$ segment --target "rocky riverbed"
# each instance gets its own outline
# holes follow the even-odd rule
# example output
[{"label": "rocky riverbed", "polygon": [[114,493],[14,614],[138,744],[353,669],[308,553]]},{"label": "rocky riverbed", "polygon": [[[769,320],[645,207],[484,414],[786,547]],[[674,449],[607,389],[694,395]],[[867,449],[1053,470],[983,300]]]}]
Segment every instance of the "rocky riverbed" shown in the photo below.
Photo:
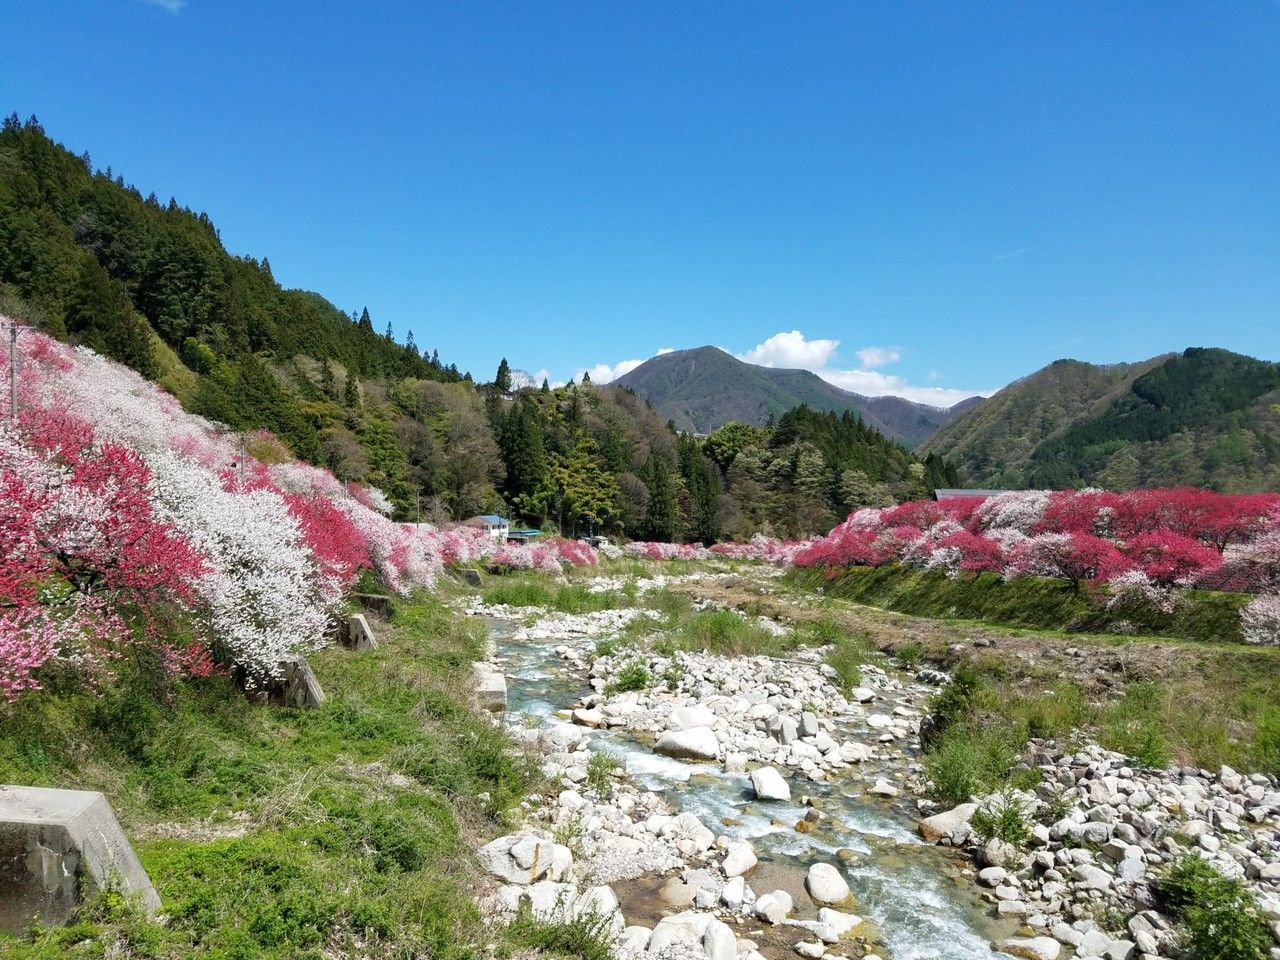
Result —
[{"label": "rocky riverbed", "polygon": [[[570,615],[472,603],[467,612],[490,620],[494,643],[490,661],[478,666],[480,692],[519,738],[536,750],[555,792],[530,801],[523,829],[484,847],[480,859],[496,883],[484,907],[490,917],[512,917],[523,903],[547,920],[593,915],[614,932],[619,957],[710,957],[716,960],[836,956],[931,960],[1006,955],[1151,960],[1186,955],[1168,918],[1155,911],[1149,884],[1154,870],[1194,848],[1225,873],[1245,879],[1280,936],[1280,793],[1274,780],[1229,771],[1142,770],[1094,746],[1070,752],[1035,743],[1031,758],[1043,778],[1036,792],[984,799],[944,812],[925,799],[926,784],[918,761],[920,720],[943,675],[863,668],[860,687],[842,693],[820,650],[802,648],[786,659],[657,651],[662,645],[600,646],[649,610],[629,609]],[[978,839],[969,822],[980,805],[1016,802],[1035,826],[1024,849]],[[618,681],[641,667],[648,683],[626,691]],[[659,578],[637,585],[638,591],[667,585]],[[619,588],[602,577],[595,590]]]}]

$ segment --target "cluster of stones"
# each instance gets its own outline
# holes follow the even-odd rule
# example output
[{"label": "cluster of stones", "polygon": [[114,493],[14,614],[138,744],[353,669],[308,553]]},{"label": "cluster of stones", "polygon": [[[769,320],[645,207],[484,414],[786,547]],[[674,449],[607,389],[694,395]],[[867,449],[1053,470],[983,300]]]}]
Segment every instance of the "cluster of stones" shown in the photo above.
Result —
[{"label": "cluster of stones", "polygon": [[[905,772],[908,746],[921,712],[909,704],[914,694],[877,667],[863,668],[863,684],[845,696],[833,683],[834,671],[822,661],[822,650],[802,650],[791,660],[762,657],[727,658],[705,654],[679,652],[669,657],[653,654],[642,659],[656,686],[642,691],[608,694],[610,681],[639,655],[626,651],[598,658],[566,644],[556,650],[563,658],[588,671],[594,692],[573,713],[573,721],[587,726],[616,727],[655,737],[655,752],[679,758],[722,762],[728,772],[744,772],[756,764],[783,767],[820,782],[873,758],[892,762]],[[870,787],[869,792],[889,797],[897,795],[901,774],[885,766],[886,775]]]},{"label": "cluster of stones", "polygon": [[[541,757],[543,774],[561,787],[556,796],[529,803],[525,826],[518,832],[495,840],[480,851],[481,863],[500,885],[483,905],[487,916],[510,919],[523,906],[542,920],[559,921],[590,914],[618,935],[615,951],[620,957],[659,957],[663,960],[764,960],[755,941],[734,931],[743,924],[766,925],[786,933],[783,938],[802,956],[819,959],[835,944],[846,941],[841,951],[879,960],[869,943],[874,932],[853,912],[849,888],[834,865],[816,864],[806,879],[806,890],[818,909],[816,919],[797,919],[791,895],[782,890],[754,891],[748,880],[758,860],[751,842],[719,836],[691,812],[675,813],[663,798],[618,777],[603,797],[587,786],[592,728],[615,726],[669,738],[661,750],[671,756],[722,762],[729,771],[753,768],[749,778],[758,801],[790,800],[790,787],[775,767],[790,767],[818,779],[873,757],[874,751],[859,740],[832,737],[838,724],[856,723],[864,733],[885,744],[910,738],[915,716],[874,713],[872,705],[888,690],[901,694],[900,685],[881,671],[869,671],[864,685],[848,700],[835,687],[819,652],[794,661],[681,654],[648,663],[651,672],[663,672],[674,659],[683,675],[673,689],[603,695],[611,676],[632,661],[631,656],[597,657],[595,640],[617,634],[632,619],[648,612],[633,609],[544,617],[516,632],[516,642],[552,642],[568,667],[589,675],[595,692],[571,712],[571,720],[540,729],[514,724],[509,729]],[[611,884],[669,874],[660,896],[672,913],[650,927],[626,924]],[[492,662],[477,664],[477,684],[487,705],[497,708],[500,671]],[[529,611],[472,603],[469,614],[524,622]],[[882,780],[876,785],[887,795],[898,789]],[[645,586],[664,587],[672,578],[659,578]]]},{"label": "cluster of stones", "polygon": [[[1066,946],[1079,958],[1115,960],[1155,960],[1183,955],[1174,923],[1155,909],[1151,886],[1158,869],[1191,852],[1203,857],[1226,876],[1243,880],[1270,921],[1280,944],[1280,792],[1274,779],[1263,775],[1244,776],[1226,767],[1215,773],[1190,768],[1136,769],[1127,758],[1094,746],[1070,754],[1055,754],[1044,744],[1034,750],[1043,779],[1036,792],[1012,796],[1034,820],[1029,850],[1018,850],[998,840],[979,843],[968,822],[980,805],[973,803],[922,820],[921,833],[936,842],[968,847],[980,868],[976,875],[1001,914],[1021,919],[1028,934],[1005,943],[1006,953],[1051,960]],[[1099,921],[1109,916],[1124,920],[1122,929],[1106,929]],[[982,803],[1005,802],[987,797]]]},{"label": "cluster of stones", "polygon": [[[561,723],[540,731],[516,728],[514,732],[545,756],[543,772],[560,781],[563,789],[548,803],[531,808],[528,823],[521,831],[495,840],[480,850],[481,864],[501,884],[484,905],[489,916],[512,918],[523,906],[540,919],[555,922],[590,915],[617,936],[616,951],[620,957],[653,957],[665,960],[764,960],[754,939],[739,936],[735,929],[748,921],[787,929],[796,952],[813,959],[826,955],[829,946],[857,935],[863,919],[845,910],[852,902],[848,885],[834,865],[814,864],[806,879],[806,889],[818,910],[816,920],[794,919],[796,904],[785,890],[755,892],[747,880],[758,859],[750,842],[718,836],[691,812],[674,813],[662,798],[622,781],[612,783],[604,796],[586,788],[590,732],[578,725]],[[672,874],[661,892],[663,901],[675,911],[652,926],[626,925],[612,884],[650,874]],[[772,769],[759,796],[774,795],[779,786],[789,796],[785,781]]]}]

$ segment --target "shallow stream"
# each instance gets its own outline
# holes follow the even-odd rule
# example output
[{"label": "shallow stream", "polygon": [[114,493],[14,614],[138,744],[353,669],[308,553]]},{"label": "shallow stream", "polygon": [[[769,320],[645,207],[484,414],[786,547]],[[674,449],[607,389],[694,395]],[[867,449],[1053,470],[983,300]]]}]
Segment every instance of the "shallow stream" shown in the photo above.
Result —
[{"label": "shallow stream", "polygon": [[[991,940],[1011,935],[1011,922],[994,918],[971,884],[959,878],[954,854],[921,841],[912,818],[888,801],[861,793],[866,785],[862,773],[824,783],[786,774],[796,800],[809,795],[830,818],[812,832],[800,832],[794,827],[807,813],[801,802],[760,804],[753,798],[746,775],[725,773],[719,765],[678,760],[655,754],[647,744],[622,730],[594,730],[590,747],[610,750],[623,762],[631,782],[664,796],[678,811],[691,811],[716,833],[751,841],[761,862],[755,872],[799,877],[813,861],[837,863],[856,897],[858,914],[874,922],[891,960],[991,960]],[[490,623],[499,661],[508,679],[508,713],[541,724],[557,723],[556,712],[569,708],[590,691],[585,678],[554,653],[559,641],[516,641],[517,624],[496,619]],[[796,896],[797,917],[813,916],[808,896]],[[758,887],[750,875],[748,881],[759,895],[773,886]]]}]

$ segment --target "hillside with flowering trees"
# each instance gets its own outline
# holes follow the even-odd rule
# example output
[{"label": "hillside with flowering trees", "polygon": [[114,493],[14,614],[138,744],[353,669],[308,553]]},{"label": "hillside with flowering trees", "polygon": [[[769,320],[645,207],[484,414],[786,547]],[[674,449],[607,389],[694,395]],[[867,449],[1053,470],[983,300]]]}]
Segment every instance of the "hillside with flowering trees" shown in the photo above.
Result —
[{"label": "hillside with flowering trees", "polygon": [[[376,488],[339,482],[329,471],[292,459],[277,439],[262,431],[248,438],[242,459],[240,437],[183,409],[173,397],[129,369],[84,348],[71,348],[40,332],[21,329],[15,417],[5,390],[0,421],[0,544],[7,562],[0,569],[0,697],[10,702],[54,673],[100,683],[123,657],[144,658],[172,677],[238,668],[253,686],[276,674],[283,659],[324,645],[333,615],[359,577],[369,571],[397,594],[432,586],[446,565],[486,559],[502,567],[560,572],[563,565],[594,564],[596,555],[588,545],[552,539],[535,547],[499,547],[481,532],[462,527],[446,531],[392,521],[388,499]],[[4,318],[0,365],[8,370],[8,320]]]},{"label": "hillside with flowering trees", "polygon": [[1280,493],[1226,494],[1195,488],[1170,488],[1116,493],[1096,490],[1012,491],[993,496],[907,502],[891,508],[858,510],[827,534],[794,552],[795,566],[823,568],[904,566],[959,577],[968,574],[996,574],[1007,581],[1035,577],[1065,580],[1078,590],[1085,585],[1107,585],[1110,604],[1142,601],[1161,608],[1176,603],[1175,590],[1182,588],[1252,594],[1243,614],[1245,640],[1256,643],[1280,644]]}]

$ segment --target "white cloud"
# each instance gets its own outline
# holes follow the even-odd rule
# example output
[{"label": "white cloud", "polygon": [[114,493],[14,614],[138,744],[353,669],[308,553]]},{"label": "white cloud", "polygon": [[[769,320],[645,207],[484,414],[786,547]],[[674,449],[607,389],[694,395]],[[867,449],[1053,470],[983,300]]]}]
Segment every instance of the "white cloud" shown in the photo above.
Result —
[{"label": "white cloud", "polygon": [[639,359],[628,359],[620,362],[612,366],[601,363],[589,368],[580,368],[575,372],[574,379],[579,381],[584,373],[589,373],[592,383],[599,385],[608,383],[630,372],[646,361]]},{"label": "white cloud", "polygon": [[898,362],[901,358],[901,353],[897,348],[874,347],[865,347],[856,352],[864,370],[872,369]]},{"label": "white cloud", "polygon": [[799,330],[776,333],[744,354],[734,354],[740,359],[746,362],[768,367],[812,369],[825,366],[839,345],[839,341],[827,339],[807,340]]},{"label": "white cloud", "polygon": [[[840,340],[822,338],[810,340],[797,330],[775,334],[744,353],[735,354],[739,360],[771,367],[806,369],[842,389],[868,396],[897,396],[917,402],[946,408],[968,397],[991,394],[992,390],[968,390],[930,386],[914,386],[897,375],[882,372],[877,369],[901,361],[901,349],[894,347],[865,347],[855,351],[861,365],[860,369],[842,368],[835,364]],[[937,379],[936,374],[930,374],[930,380]]]}]

